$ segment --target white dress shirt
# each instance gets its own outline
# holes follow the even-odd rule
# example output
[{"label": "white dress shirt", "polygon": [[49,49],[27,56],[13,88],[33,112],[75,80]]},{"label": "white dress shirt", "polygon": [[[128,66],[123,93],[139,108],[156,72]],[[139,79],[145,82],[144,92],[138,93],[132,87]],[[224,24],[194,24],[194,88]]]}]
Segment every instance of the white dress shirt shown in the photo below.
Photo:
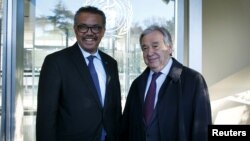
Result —
[{"label": "white dress shirt", "polygon": [[[155,106],[158,100],[158,95],[159,91],[167,76],[169,72],[173,62],[172,58],[170,58],[167,64],[160,72],[162,73],[156,80],[156,92],[154,106]],[[155,73],[151,70],[149,74],[147,82],[146,89],[144,96],[144,100],[145,100],[147,93],[147,92],[149,88],[150,83],[152,78],[152,74]]]},{"label": "white dress shirt", "polygon": [[89,60],[86,58],[91,55],[95,56],[94,60],[93,61],[94,66],[96,70],[98,76],[101,93],[102,101],[103,105],[105,100],[106,82],[106,73],[103,65],[102,62],[101,58],[98,52],[98,49],[97,52],[95,54],[91,54],[82,49],[78,43],[78,47],[79,46],[81,51],[82,51],[83,56],[88,66]]}]

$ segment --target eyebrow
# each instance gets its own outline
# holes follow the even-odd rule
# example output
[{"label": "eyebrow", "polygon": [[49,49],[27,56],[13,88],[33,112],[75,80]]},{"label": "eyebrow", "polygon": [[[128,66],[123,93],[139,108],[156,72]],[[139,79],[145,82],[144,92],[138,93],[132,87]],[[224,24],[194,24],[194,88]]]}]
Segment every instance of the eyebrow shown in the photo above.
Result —
[{"label": "eyebrow", "polygon": [[161,43],[159,41],[155,41],[151,43],[154,44],[152,45],[159,44]]},{"label": "eyebrow", "polygon": [[90,25],[82,23],[77,25],[80,26],[78,25],[83,26],[94,27],[98,27],[96,26],[101,27],[101,25],[97,24]]}]

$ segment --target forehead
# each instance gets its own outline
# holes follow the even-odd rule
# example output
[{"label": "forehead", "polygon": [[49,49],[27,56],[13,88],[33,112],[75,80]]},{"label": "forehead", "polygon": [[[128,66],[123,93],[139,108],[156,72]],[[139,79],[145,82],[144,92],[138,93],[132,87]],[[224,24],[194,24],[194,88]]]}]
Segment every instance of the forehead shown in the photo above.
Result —
[{"label": "forehead", "polygon": [[143,45],[145,43],[153,43],[163,41],[163,37],[164,38],[161,32],[157,31],[152,31],[154,32],[151,32],[143,36],[142,41]]},{"label": "forehead", "polygon": [[103,24],[102,20],[102,16],[98,14],[96,14],[85,12],[80,13],[79,15],[76,19],[78,24],[84,23],[85,24]]}]

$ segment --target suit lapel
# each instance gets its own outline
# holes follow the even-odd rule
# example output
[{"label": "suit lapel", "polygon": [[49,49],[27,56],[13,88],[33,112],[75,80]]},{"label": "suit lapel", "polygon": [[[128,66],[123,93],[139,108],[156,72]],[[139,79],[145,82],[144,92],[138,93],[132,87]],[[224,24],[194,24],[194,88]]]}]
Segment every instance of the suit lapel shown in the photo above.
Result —
[{"label": "suit lapel", "polygon": [[137,90],[138,90],[139,97],[140,101],[140,104],[142,108],[142,112],[143,114],[144,100],[145,94],[147,82],[148,77],[150,70],[149,68],[146,68],[144,72],[139,76],[139,82],[138,86],[139,85]]},{"label": "suit lapel", "polygon": [[110,66],[109,62],[108,64],[108,59],[107,59],[102,51],[99,51],[99,54],[102,60],[102,62],[106,75],[106,84],[107,88],[110,82],[111,78],[110,71],[111,73],[110,68],[113,66]]},{"label": "suit lapel", "polygon": [[[169,130],[173,130],[171,128],[172,124],[171,122],[173,122],[177,120],[179,120],[175,118],[178,117],[179,112],[178,112],[180,107],[179,106],[179,100],[180,96],[179,92],[181,87],[179,87],[181,79],[180,77],[182,72],[182,68],[183,66],[173,58],[173,63],[171,67],[168,75],[161,88],[160,87],[160,92],[158,96],[157,108],[159,124],[160,128],[161,138],[163,139],[167,137],[163,135]],[[170,122],[166,122],[167,121],[168,121]]]},{"label": "suit lapel", "polygon": [[102,62],[106,75],[106,87],[105,94],[104,103],[104,108],[105,106],[106,105],[108,104],[106,104],[105,104],[107,100],[109,96],[109,92],[107,91],[109,91],[109,87],[111,79],[111,72],[110,68],[114,67],[110,64],[109,63],[108,59],[103,52],[99,50],[99,54],[101,58]]},{"label": "suit lapel", "polygon": [[72,51],[71,55],[72,61],[75,65],[76,69],[78,70],[81,77],[83,81],[89,90],[89,94],[92,95],[98,104],[101,109],[102,107],[102,106],[99,99],[98,94],[96,90],[93,82],[92,81],[91,75],[89,71],[88,72],[88,68],[85,60],[77,43],[75,43],[72,47]]},{"label": "suit lapel", "polygon": [[179,84],[177,83],[180,78],[180,76],[182,72],[182,65],[173,58],[171,59],[173,59],[173,63],[170,69],[169,73],[160,89],[158,97],[158,102],[160,102],[163,96],[168,94],[175,93],[174,90],[175,90],[174,88],[176,87],[171,87],[175,84]]}]

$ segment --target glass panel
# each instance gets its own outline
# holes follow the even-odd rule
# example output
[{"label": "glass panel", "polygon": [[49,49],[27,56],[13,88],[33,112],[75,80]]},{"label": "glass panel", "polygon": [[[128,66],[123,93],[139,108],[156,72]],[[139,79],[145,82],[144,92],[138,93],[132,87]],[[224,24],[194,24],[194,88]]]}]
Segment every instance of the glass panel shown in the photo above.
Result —
[{"label": "glass panel", "polygon": [[[175,25],[174,11],[175,3],[174,1],[164,0],[143,0],[143,6],[141,6],[141,1],[139,0],[124,1],[120,0],[112,0],[106,1],[94,0],[86,0],[83,5],[93,5],[98,7],[106,13],[108,25],[105,38],[102,41],[100,45],[102,50],[114,57],[118,62],[120,74],[121,87],[122,91],[123,103],[125,102],[126,96],[130,86],[132,82],[146,67],[143,60],[141,51],[139,43],[139,38],[141,31],[151,24],[156,24],[164,26],[169,30],[173,38],[175,37],[175,33],[174,29]],[[157,9],[151,10],[153,5],[157,6]]]},{"label": "glass panel", "polygon": [[2,32],[3,26],[2,28],[3,13],[3,0],[0,0],[0,140],[2,136],[1,133],[2,135],[1,128],[2,112],[2,59],[3,55],[2,57],[3,45],[3,36]]},{"label": "glass panel", "polygon": [[[118,61],[123,100],[124,104],[126,96],[131,83],[145,68],[139,44],[139,35],[142,30],[150,24],[157,23],[167,27],[174,38],[174,1],[164,2],[168,0],[143,0],[143,7],[140,0],[109,0],[105,1],[101,0],[73,0],[69,1],[65,0],[25,0],[25,13],[24,36],[24,96],[23,102],[25,111],[24,114],[24,141],[35,141],[35,120],[37,100],[37,87],[41,66],[46,55],[72,45],[76,42],[73,30],[73,16],[80,6],[91,5],[97,6],[105,12],[107,17],[107,28],[105,36],[100,44],[100,49],[114,57]],[[157,9],[152,10],[152,5],[156,5]],[[60,13],[60,18],[56,18]]]}]

